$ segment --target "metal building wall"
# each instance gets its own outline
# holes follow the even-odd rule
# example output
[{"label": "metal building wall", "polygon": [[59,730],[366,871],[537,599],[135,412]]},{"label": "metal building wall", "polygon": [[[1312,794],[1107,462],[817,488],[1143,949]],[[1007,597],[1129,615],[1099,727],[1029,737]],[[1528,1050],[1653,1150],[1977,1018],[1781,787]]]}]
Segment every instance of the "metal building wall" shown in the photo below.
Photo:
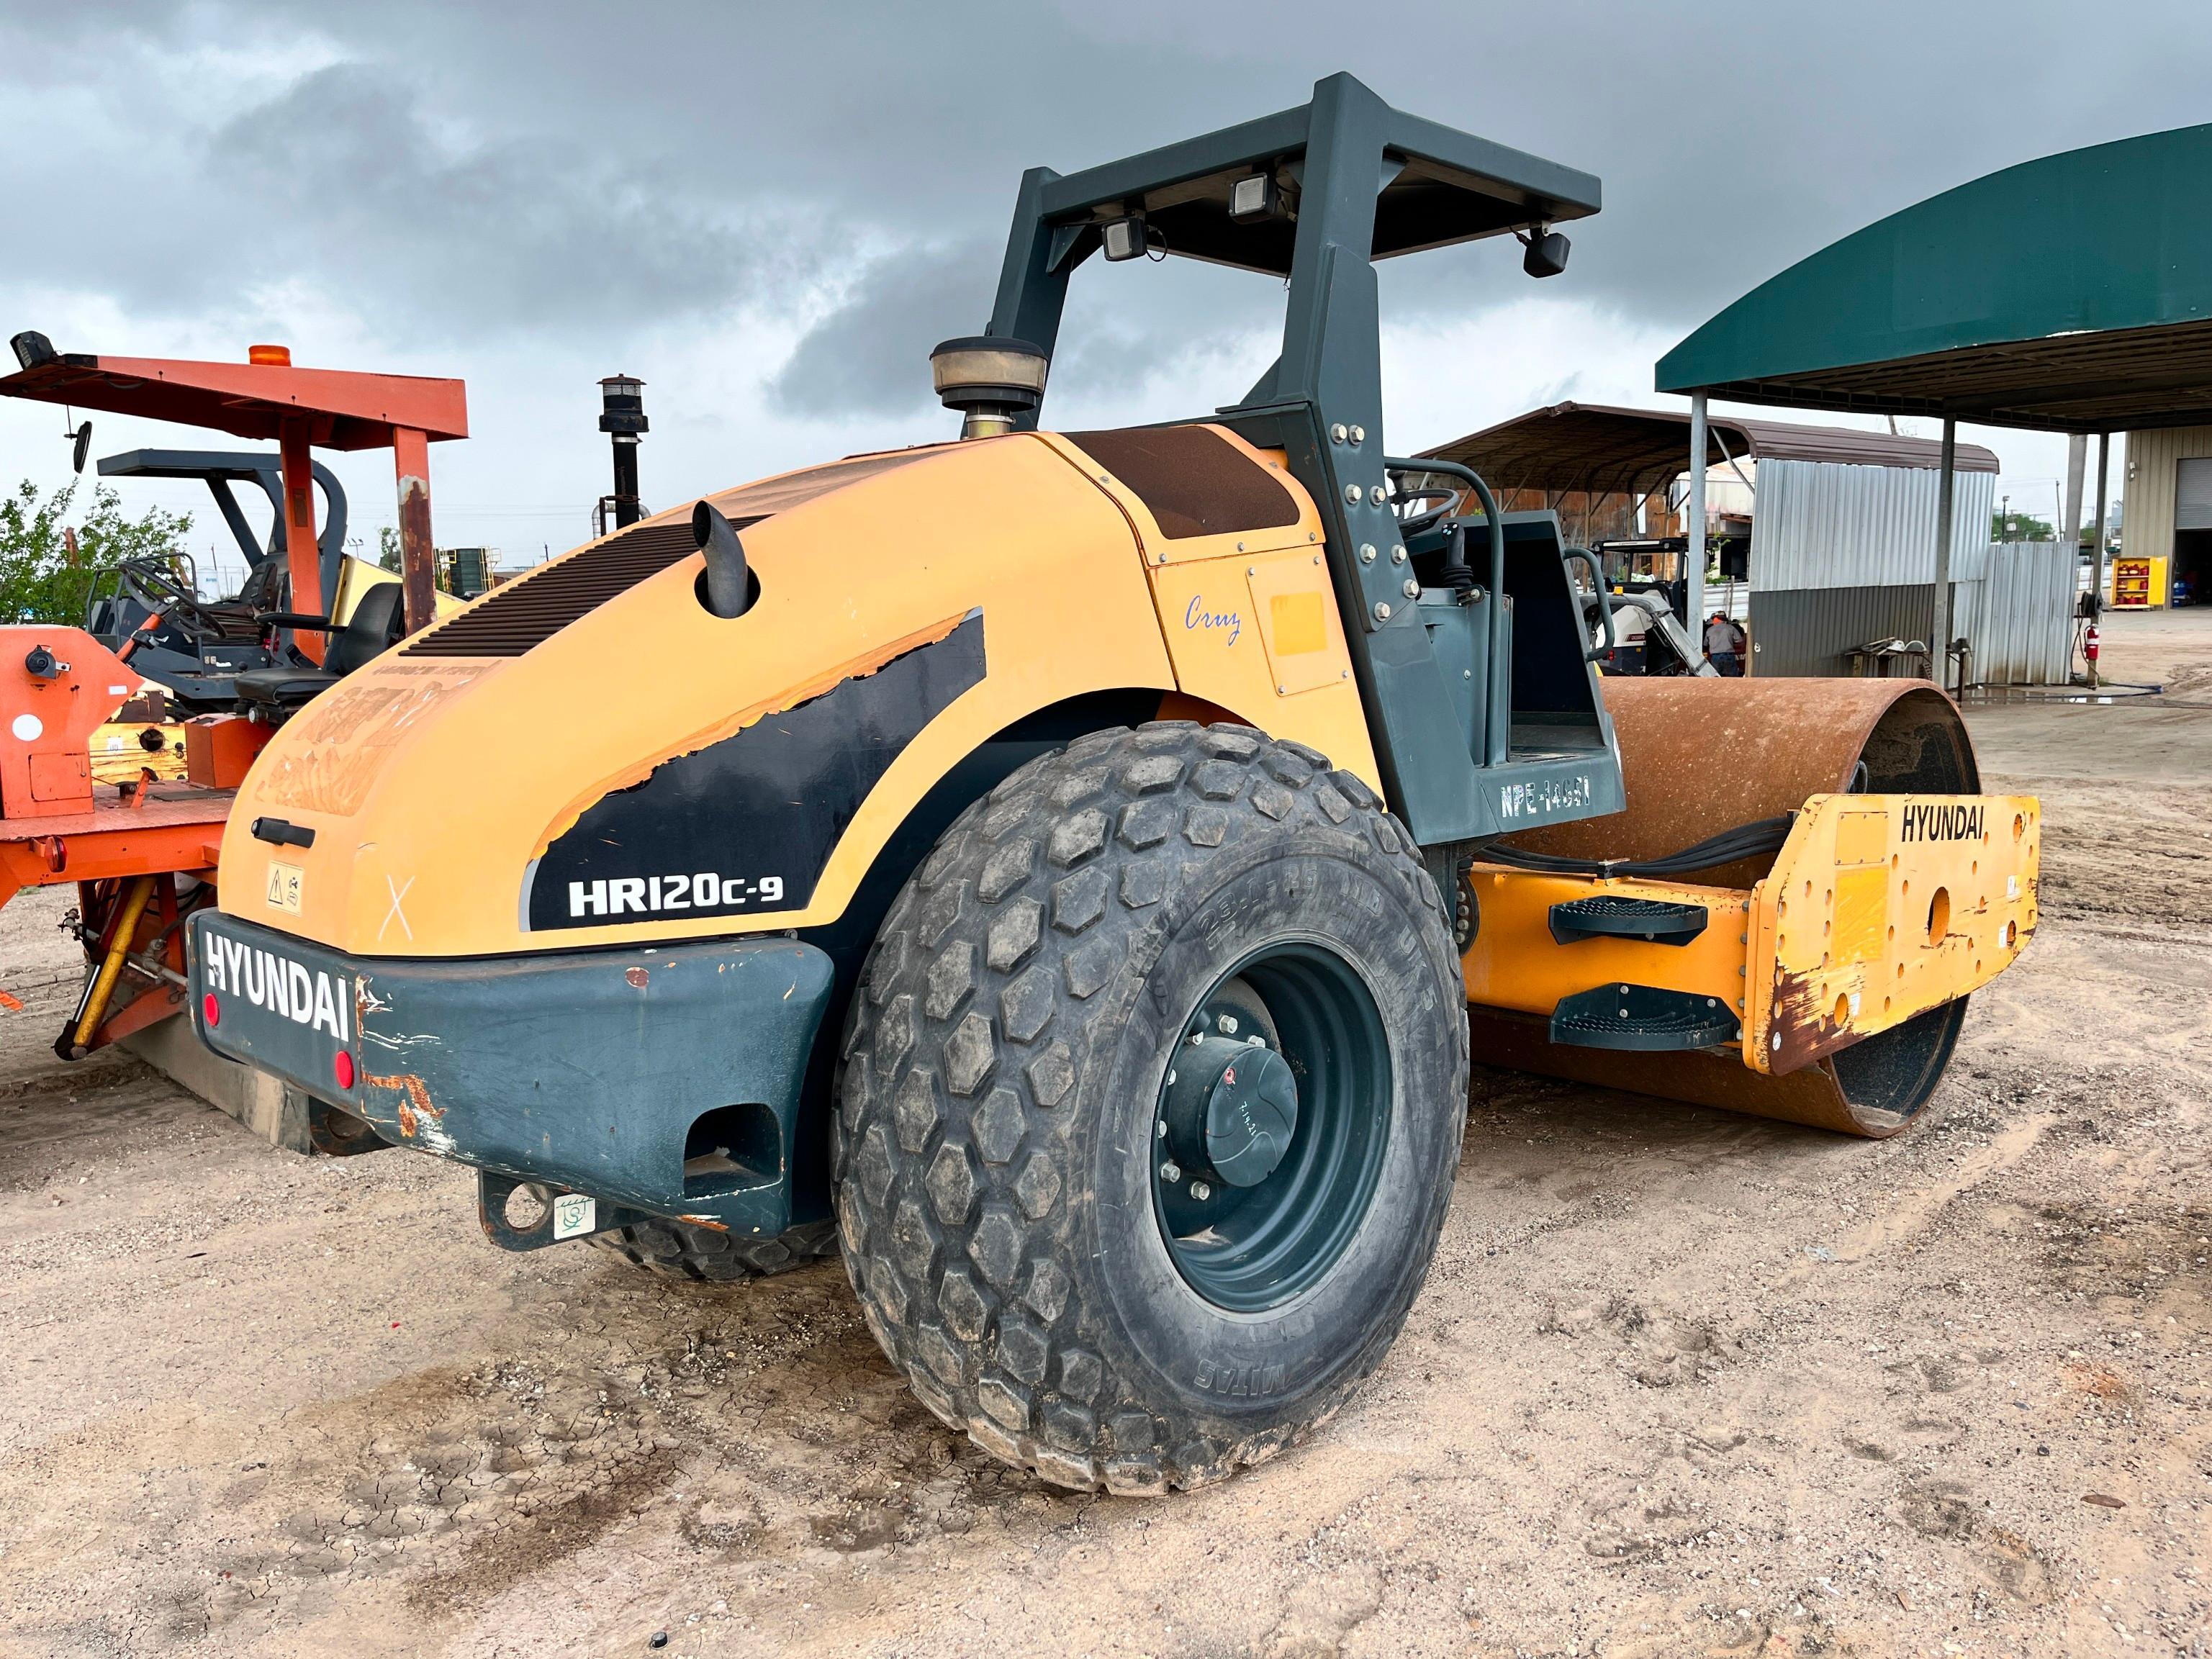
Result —
[{"label": "metal building wall", "polygon": [[[1769,459],[1759,463],[1750,571],[1753,672],[1762,675],[1838,676],[1849,672],[1848,653],[1858,645],[1888,637],[1925,641],[1931,616],[1939,476],[1929,469]],[[2069,663],[2075,571],[2070,550],[2054,544],[1992,545],[1988,539],[1997,475],[1978,471],[1955,474],[1951,562],[1953,629],[1973,647],[1973,678],[1989,684],[2063,684]]]},{"label": "metal building wall", "polygon": [[[1750,584],[1759,592],[1933,584],[1939,474],[1931,469],[1767,459],[1759,463],[1750,565]],[[1957,582],[1980,579],[1994,505],[1996,474],[1979,471],[1954,474],[1952,579]]]},{"label": "metal building wall", "polygon": [[2124,484],[2122,521],[2124,552],[2134,556],[2172,556],[2174,546],[2178,464],[2180,459],[2212,457],[2212,427],[2199,426],[2130,432],[2126,435],[2122,471]]}]

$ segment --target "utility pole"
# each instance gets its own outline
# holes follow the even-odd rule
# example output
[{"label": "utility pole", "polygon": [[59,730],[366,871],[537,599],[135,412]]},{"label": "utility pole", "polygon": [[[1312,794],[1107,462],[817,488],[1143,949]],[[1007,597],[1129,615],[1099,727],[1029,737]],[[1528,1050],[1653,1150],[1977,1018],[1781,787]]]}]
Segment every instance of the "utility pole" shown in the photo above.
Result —
[{"label": "utility pole", "polygon": [[630,375],[614,375],[601,380],[603,410],[598,428],[611,436],[614,490],[611,496],[602,500],[598,514],[597,533],[606,534],[605,520],[611,508],[614,528],[622,529],[635,523],[643,514],[639,487],[637,449],[642,435],[650,429],[641,402],[642,381]]}]

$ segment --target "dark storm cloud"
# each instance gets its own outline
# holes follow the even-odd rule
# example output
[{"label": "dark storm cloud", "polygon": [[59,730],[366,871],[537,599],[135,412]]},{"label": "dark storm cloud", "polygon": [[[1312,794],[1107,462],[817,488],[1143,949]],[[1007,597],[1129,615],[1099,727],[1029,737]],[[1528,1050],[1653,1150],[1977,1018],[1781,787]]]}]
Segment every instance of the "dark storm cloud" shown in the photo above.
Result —
[{"label": "dark storm cloud", "polygon": [[[609,343],[744,303],[791,319],[815,315],[823,290],[843,297],[806,333],[770,393],[788,411],[819,416],[903,408],[932,341],[977,325],[1019,170],[1039,161],[1069,170],[1302,100],[1318,76],[1348,68],[1400,106],[1601,175],[1607,211],[1577,227],[1571,270],[1544,288],[1644,325],[1684,331],[1776,270],[1860,224],[1992,168],[2055,149],[2197,119],[2212,46],[2198,0],[2166,0],[2113,21],[2057,1],[1815,8],[1723,0],[1671,11],[1635,0],[1565,0],[1545,7],[1358,6],[1295,0],[1262,9],[1176,3],[818,6],[390,3],[308,9],[250,0],[16,9],[0,16],[0,99],[69,93],[67,142],[9,143],[0,173],[70,255],[72,277],[139,313],[198,314],[257,283],[293,279],[379,328],[442,337],[584,337]],[[1247,325],[1210,289],[1187,301],[1142,284],[1114,289],[1124,316],[1070,329],[1068,352],[1112,354],[1133,375]],[[1398,319],[1465,316],[1529,291],[1510,244],[1486,243],[1387,265],[1385,301]],[[247,97],[179,79],[172,65],[214,43],[241,58],[310,64]]]},{"label": "dark storm cloud", "polygon": [[[770,396],[784,411],[821,419],[843,415],[902,415],[936,406],[926,361],[932,348],[945,338],[981,332],[988,324],[1000,265],[1000,244],[980,237],[947,247],[908,248],[872,259],[836,305],[806,332],[769,386]],[[1137,392],[1158,375],[1228,352],[1243,336],[1280,333],[1283,289],[1275,280],[1180,262],[1107,269],[1095,262],[1072,287],[1068,313],[1054,351],[1054,377],[1060,384]],[[1217,402],[1230,402],[1244,386],[1216,386]]]},{"label": "dark storm cloud", "polygon": [[806,333],[769,386],[777,406],[792,414],[818,417],[852,414],[902,414],[933,402],[926,361],[932,346],[946,337],[981,332],[986,325],[998,260],[997,248],[981,238],[942,249],[914,248],[869,262],[830,315]]},{"label": "dark storm cloud", "polygon": [[[771,210],[738,200],[703,206],[640,167],[568,140],[540,135],[473,143],[439,138],[414,90],[389,69],[346,62],[304,76],[282,94],[228,121],[207,145],[210,169],[234,181],[270,223],[313,225],[304,251],[386,305],[432,314],[449,327],[566,325],[598,329],[643,311],[659,316],[708,311],[750,295],[764,269],[802,265],[806,256]],[[276,245],[297,249],[302,243],[279,234]]]}]

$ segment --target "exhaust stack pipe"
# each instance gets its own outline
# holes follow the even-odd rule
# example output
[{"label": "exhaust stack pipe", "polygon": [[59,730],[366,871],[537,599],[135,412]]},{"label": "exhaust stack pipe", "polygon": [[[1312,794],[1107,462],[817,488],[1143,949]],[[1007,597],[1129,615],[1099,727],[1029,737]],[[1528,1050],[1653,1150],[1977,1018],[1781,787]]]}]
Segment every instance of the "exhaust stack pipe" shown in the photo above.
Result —
[{"label": "exhaust stack pipe", "polygon": [[691,520],[695,545],[704,554],[706,565],[701,597],[706,609],[715,617],[732,619],[746,612],[752,602],[756,589],[741,540],[726,516],[703,499],[696,504]]}]

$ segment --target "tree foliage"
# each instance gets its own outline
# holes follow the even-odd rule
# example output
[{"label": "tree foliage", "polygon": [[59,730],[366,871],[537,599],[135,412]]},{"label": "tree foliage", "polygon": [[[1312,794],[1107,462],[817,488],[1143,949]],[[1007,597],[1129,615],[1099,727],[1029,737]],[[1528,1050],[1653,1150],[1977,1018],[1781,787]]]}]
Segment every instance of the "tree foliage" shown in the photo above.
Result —
[{"label": "tree foliage", "polygon": [[43,497],[34,483],[26,479],[12,495],[0,496],[0,620],[81,625],[94,573],[129,557],[183,555],[191,517],[152,507],[135,520],[125,515],[118,493],[105,484],[94,484],[88,509],[76,524],[76,553],[71,558],[66,532],[77,494],[78,482]]},{"label": "tree foliage", "polygon": [[2032,542],[2057,540],[2057,534],[2050,521],[2023,513],[1996,512],[1991,515],[1991,540],[1998,542]]}]

